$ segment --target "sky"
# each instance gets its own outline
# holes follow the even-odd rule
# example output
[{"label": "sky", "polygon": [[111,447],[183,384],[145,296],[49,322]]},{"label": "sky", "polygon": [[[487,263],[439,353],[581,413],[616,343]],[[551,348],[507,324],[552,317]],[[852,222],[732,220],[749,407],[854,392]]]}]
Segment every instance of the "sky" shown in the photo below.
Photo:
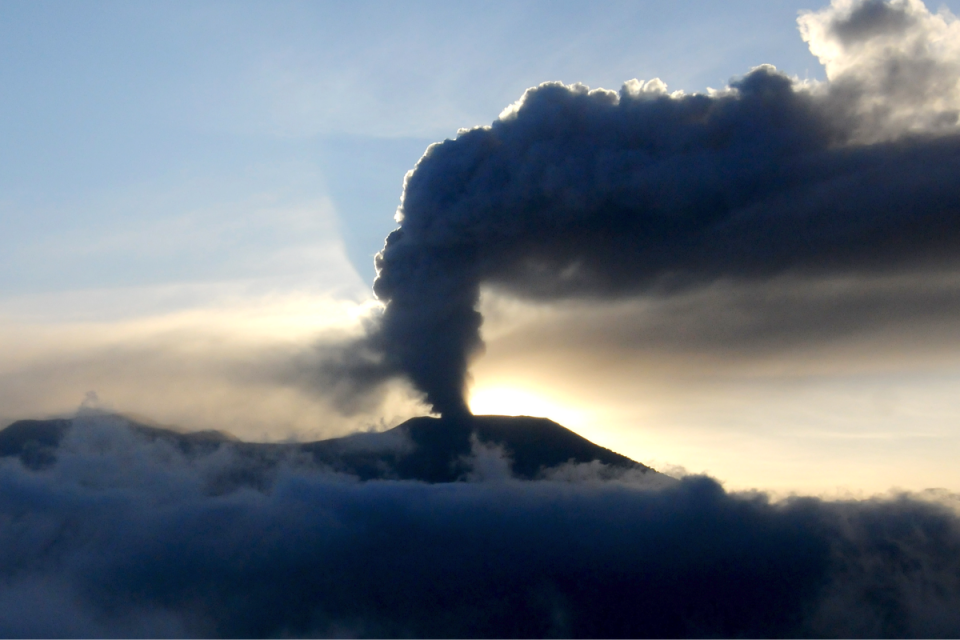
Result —
[{"label": "sky", "polygon": [[[456,138],[459,129],[488,125],[530,88],[550,80],[618,91],[626,80],[660,78],[670,91],[718,91],[763,63],[801,81],[824,82],[828,76],[797,30],[798,12],[824,7],[782,2],[513,3],[453,6],[448,3],[166,3],[162,4],[2,2],[0,11],[0,327],[0,419],[72,414],[82,402],[189,428],[221,428],[249,440],[313,439],[391,425],[429,410],[404,381],[393,381],[375,398],[341,399],[322,388],[338,384],[314,373],[331,346],[362,332],[373,302],[374,257],[394,227],[405,177],[432,142]],[[680,294],[611,300],[541,299],[485,283],[480,296],[485,353],[471,364],[473,412],[544,415],[654,468],[710,473],[731,488],[844,494],[941,487],[958,492],[960,349],[955,320],[958,276],[942,269],[918,279],[898,273],[836,274],[815,282],[791,280],[788,274],[761,291],[721,280]]]}]

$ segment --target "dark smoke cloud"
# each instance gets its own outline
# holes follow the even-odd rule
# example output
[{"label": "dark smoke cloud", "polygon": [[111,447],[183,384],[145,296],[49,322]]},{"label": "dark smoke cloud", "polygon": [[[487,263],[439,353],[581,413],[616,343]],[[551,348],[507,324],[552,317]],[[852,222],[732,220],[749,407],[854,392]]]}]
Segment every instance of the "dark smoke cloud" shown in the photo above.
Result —
[{"label": "dark smoke cloud", "polygon": [[[955,320],[960,312],[960,278],[956,274],[922,273],[874,278],[859,276],[825,279],[787,277],[751,282],[722,281],[681,294],[650,296],[601,305],[588,300],[569,300],[544,304],[532,303],[501,294],[489,295],[480,303],[487,327],[492,325],[496,351],[513,357],[568,351],[583,359],[603,357],[611,366],[616,359],[630,362],[687,356],[719,355],[728,366],[755,363],[758,358],[775,358],[781,362],[790,362],[791,355],[812,354],[816,348],[845,346],[848,357],[858,344],[881,361],[892,361],[891,352],[899,350],[896,362],[903,366],[906,351],[915,363],[952,362],[960,341]],[[706,375],[704,362],[697,361],[697,370]]]},{"label": "dark smoke cloud", "polygon": [[[870,1],[836,6],[800,19],[813,49],[837,43],[857,53],[829,86],[802,86],[768,66],[755,69],[722,92],[687,96],[666,94],[661,83],[629,81],[619,93],[548,83],[530,90],[490,126],[460,132],[456,139],[432,145],[407,177],[396,229],[377,258],[376,294],[386,306],[362,348],[381,354],[383,372],[408,376],[437,412],[467,412],[464,396],[470,361],[482,351],[478,305],[481,286],[491,286],[521,298],[543,301],[577,298],[607,300],[690,291],[721,280],[763,284],[788,275],[795,280],[933,273],[955,268],[960,244],[960,144],[952,95],[945,88],[945,76],[957,82],[956,66],[917,47],[893,55],[889,47],[863,52],[871,40],[931,37],[930,15],[919,3]],[[920,108],[939,90],[945,97],[937,106]],[[885,84],[867,82],[880,68],[887,74]]]},{"label": "dark smoke cloud", "polygon": [[[762,494],[731,494],[707,477],[689,477],[657,491],[594,464],[567,469],[546,481],[513,480],[491,450],[477,452],[477,481],[434,485],[397,481],[359,482],[353,477],[318,472],[292,458],[268,478],[245,484],[241,460],[224,449],[189,457],[163,441],[146,442],[108,420],[89,417],[75,424],[52,466],[32,472],[11,457],[0,462],[0,630],[3,637],[161,636],[248,637],[289,636],[539,637],[544,636],[630,637],[713,636],[956,636],[960,630],[960,518],[942,503],[904,496],[880,500],[836,502],[800,498],[773,504]],[[242,480],[224,486],[226,476]]]}]

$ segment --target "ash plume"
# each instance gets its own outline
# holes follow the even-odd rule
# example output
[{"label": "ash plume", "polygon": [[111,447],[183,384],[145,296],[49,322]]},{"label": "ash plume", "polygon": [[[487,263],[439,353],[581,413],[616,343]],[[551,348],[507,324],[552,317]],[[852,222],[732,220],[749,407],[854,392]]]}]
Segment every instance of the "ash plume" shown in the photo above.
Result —
[{"label": "ash plume", "polygon": [[489,126],[460,131],[456,138],[432,145],[406,178],[396,229],[377,258],[374,291],[385,306],[364,344],[380,354],[383,371],[406,376],[441,414],[465,414],[470,361],[483,351],[477,307],[482,286],[490,286],[520,297],[545,301],[572,298],[610,300],[687,291],[722,280],[761,283],[786,275],[801,279],[928,272],[956,268],[960,237],[960,139],[958,132],[960,23],[947,13],[933,15],[917,1],[837,1],[825,10],[800,16],[801,33],[826,66],[829,83],[802,83],[765,64],[709,95],[668,94],[661,80],[627,82],[618,93],[550,82],[531,89]]}]

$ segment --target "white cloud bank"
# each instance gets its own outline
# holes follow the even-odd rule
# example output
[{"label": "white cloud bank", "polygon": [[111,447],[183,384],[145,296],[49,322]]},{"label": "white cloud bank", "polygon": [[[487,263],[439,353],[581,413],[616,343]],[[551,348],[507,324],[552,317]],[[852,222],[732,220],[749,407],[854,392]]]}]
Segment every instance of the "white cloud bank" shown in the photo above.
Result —
[{"label": "white cloud bank", "polygon": [[798,21],[802,37],[825,68],[831,93],[839,103],[852,102],[844,105],[850,116],[859,120],[861,139],[868,142],[892,138],[905,132],[928,132],[947,133],[956,130],[960,113],[960,21],[945,7],[932,14],[920,0],[866,1],[836,0],[820,12],[803,12]]}]

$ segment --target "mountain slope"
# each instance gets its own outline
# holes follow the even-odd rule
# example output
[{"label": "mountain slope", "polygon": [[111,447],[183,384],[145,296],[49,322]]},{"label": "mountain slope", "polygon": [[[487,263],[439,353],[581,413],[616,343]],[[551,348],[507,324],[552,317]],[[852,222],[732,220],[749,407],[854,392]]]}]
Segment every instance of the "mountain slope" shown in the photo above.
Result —
[{"label": "mountain slope", "polygon": [[624,456],[599,446],[558,424],[542,417],[472,416],[455,420],[426,417],[414,418],[388,431],[376,433],[363,433],[307,443],[261,443],[241,442],[222,432],[210,431],[188,433],[143,424],[121,416],[104,414],[70,419],[17,421],[0,432],[0,457],[19,457],[24,465],[34,469],[41,469],[54,463],[61,444],[73,429],[88,430],[106,425],[132,433],[144,442],[165,442],[189,457],[199,458],[226,449],[242,462],[237,469],[237,482],[259,484],[256,479],[286,460],[357,476],[362,480],[401,479],[431,482],[453,482],[464,478],[471,471],[471,455],[478,445],[489,448],[499,448],[515,477],[530,480],[568,463],[581,464],[595,461],[610,468],[635,471],[660,477],[655,471]]}]

